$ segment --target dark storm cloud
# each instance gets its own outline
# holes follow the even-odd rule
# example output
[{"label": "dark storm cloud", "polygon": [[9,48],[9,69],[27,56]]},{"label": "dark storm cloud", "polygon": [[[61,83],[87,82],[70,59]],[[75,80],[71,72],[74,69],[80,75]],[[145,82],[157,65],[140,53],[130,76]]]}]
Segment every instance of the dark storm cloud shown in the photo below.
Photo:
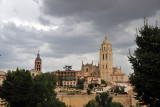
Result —
[{"label": "dark storm cloud", "polygon": [[[0,52],[2,55],[0,58],[0,63],[2,67],[0,68],[14,68],[21,65],[23,63],[22,68],[30,67],[30,65],[25,65],[27,64],[26,60],[34,60],[33,57],[29,57],[32,56],[36,56],[38,48],[39,49],[41,49],[41,45],[42,46],[47,43],[48,44],[48,48],[46,47],[42,48],[42,56],[45,57],[58,58],[62,58],[68,55],[73,54],[81,54],[94,52],[98,50],[100,46],[96,44],[97,40],[89,35],[85,34],[80,35],[72,33],[69,34],[74,36],[65,37],[64,34],[68,32],[68,29],[66,32],[62,29],[63,32],[51,30],[52,31],[44,31],[36,30],[35,28],[26,26],[17,26],[13,23],[3,23],[3,28],[0,29],[0,34],[1,32],[0,39]],[[49,48],[53,52],[49,53],[48,52]],[[69,30],[74,31],[74,27]],[[99,36],[95,34],[96,35],[91,35],[94,36]],[[21,64],[18,63],[22,62],[21,63]]]},{"label": "dark storm cloud", "polygon": [[156,10],[160,9],[160,0],[116,0],[118,1],[112,0],[43,0],[43,4],[41,8],[42,12],[46,15],[47,15],[55,17],[66,18],[66,22],[71,21],[68,23],[72,24],[72,22],[71,20],[67,20],[67,18],[72,17],[72,21],[75,17],[75,20],[80,21],[93,21],[95,25],[100,31],[104,31],[111,28],[113,26],[127,21],[144,17],[144,16],[149,17],[155,15]]},{"label": "dark storm cloud", "polygon": [[[40,38],[41,33],[37,32],[34,28],[30,29],[31,28],[26,28],[26,26],[17,26],[13,23],[3,23],[3,27],[0,30],[0,52],[2,56],[0,58],[1,69],[6,68],[16,68],[18,65],[21,66],[21,64],[26,64],[22,66],[28,65],[26,67],[30,65],[26,62],[32,57],[28,57],[34,54],[36,48],[37,51],[38,49],[38,47],[42,44],[41,37]],[[7,66],[9,67],[6,67]]]}]

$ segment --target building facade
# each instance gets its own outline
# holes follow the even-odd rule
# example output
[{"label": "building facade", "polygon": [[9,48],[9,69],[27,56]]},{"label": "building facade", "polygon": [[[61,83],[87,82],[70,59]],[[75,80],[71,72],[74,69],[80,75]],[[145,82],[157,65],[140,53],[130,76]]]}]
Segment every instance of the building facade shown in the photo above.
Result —
[{"label": "building facade", "polygon": [[111,81],[110,78],[110,76],[113,72],[113,59],[112,50],[112,46],[108,40],[106,35],[105,39],[101,45],[99,57],[99,68],[100,76],[103,80],[107,81]]},{"label": "building facade", "polygon": [[98,76],[87,76],[85,77],[86,83],[85,82],[87,88],[89,84],[94,84],[94,87],[100,87],[101,83],[101,78]]},{"label": "building facade", "polygon": [[6,77],[6,75],[7,73],[3,71],[0,71],[0,86],[2,86],[3,82],[3,81]]},{"label": "building facade", "polygon": [[35,60],[35,65],[34,69],[30,70],[31,76],[34,77],[41,74],[42,72],[42,61],[40,57],[39,51],[38,50],[37,58]]},{"label": "building facade", "polygon": [[84,77],[89,76],[99,76],[99,67],[95,65],[93,65],[93,60],[91,64],[88,64],[88,62],[85,66],[83,63],[83,60],[82,62],[82,68],[81,68],[83,72],[82,73],[82,74]]},{"label": "building facade", "polygon": [[57,83],[58,86],[60,86],[60,80],[62,80],[62,86],[75,87],[77,86],[77,80],[80,79],[81,79],[82,75],[81,76],[82,72],[80,71],[54,71],[56,72],[51,72],[56,75],[59,81]]},{"label": "building facade", "polygon": [[87,76],[99,76],[99,77],[107,82],[121,81],[125,82],[128,81],[128,77],[127,75],[122,73],[121,70],[121,66],[120,68],[116,67],[113,67],[113,61],[112,46],[107,37],[106,35],[105,38],[105,39],[101,45],[99,53],[99,62],[98,66],[94,65],[93,64],[93,60],[91,64],[83,64],[83,60],[82,63],[82,69],[81,67],[82,72],[82,76],[86,77]]}]

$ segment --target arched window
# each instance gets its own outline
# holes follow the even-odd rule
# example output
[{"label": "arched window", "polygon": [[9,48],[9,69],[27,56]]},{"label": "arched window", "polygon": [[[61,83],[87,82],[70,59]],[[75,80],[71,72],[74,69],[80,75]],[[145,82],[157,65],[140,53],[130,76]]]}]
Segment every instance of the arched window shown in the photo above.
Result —
[{"label": "arched window", "polygon": [[104,53],[103,55],[103,61],[104,59]]},{"label": "arched window", "polygon": [[86,68],[86,72],[88,72],[88,68]]},{"label": "arched window", "polygon": [[107,53],[105,57],[106,57],[107,60]]}]

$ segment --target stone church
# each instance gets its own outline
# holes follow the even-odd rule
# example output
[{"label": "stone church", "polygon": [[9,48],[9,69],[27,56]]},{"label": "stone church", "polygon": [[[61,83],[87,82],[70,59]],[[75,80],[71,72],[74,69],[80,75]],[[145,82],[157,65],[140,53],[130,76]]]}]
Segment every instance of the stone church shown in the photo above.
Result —
[{"label": "stone church", "polygon": [[39,51],[38,50],[37,58],[35,60],[35,65],[34,69],[30,70],[31,76],[34,77],[38,75],[42,74],[42,61],[40,57]]},{"label": "stone church", "polygon": [[108,39],[107,40],[107,36],[105,36],[105,39],[101,45],[101,47],[99,53],[99,61],[98,66],[94,65],[93,64],[93,60],[91,64],[83,64],[83,60],[82,63],[82,76],[87,77],[87,76],[100,77],[107,82],[127,82],[128,80],[128,76],[125,74],[121,72],[121,66],[120,68],[116,67],[113,67],[113,61],[112,46]]}]

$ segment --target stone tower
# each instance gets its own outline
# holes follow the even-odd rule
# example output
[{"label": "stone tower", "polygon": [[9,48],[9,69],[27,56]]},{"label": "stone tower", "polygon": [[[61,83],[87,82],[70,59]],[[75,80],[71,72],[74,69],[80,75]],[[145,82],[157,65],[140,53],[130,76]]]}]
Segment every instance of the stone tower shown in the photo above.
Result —
[{"label": "stone tower", "polygon": [[100,76],[103,80],[108,81],[110,81],[110,74],[114,73],[113,72],[113,59],[112,50],[112,46],[108,40],[106,35],[105,38],[105,39],[101,45],[100,52],[99,68]]},{"label": "stone tower", "polygon": [[42,72],[42,61],[40,57],[39,51],[38,50],[37,58],[35,60],[35,69],[38,73],[39,74],[43,73]]}]

